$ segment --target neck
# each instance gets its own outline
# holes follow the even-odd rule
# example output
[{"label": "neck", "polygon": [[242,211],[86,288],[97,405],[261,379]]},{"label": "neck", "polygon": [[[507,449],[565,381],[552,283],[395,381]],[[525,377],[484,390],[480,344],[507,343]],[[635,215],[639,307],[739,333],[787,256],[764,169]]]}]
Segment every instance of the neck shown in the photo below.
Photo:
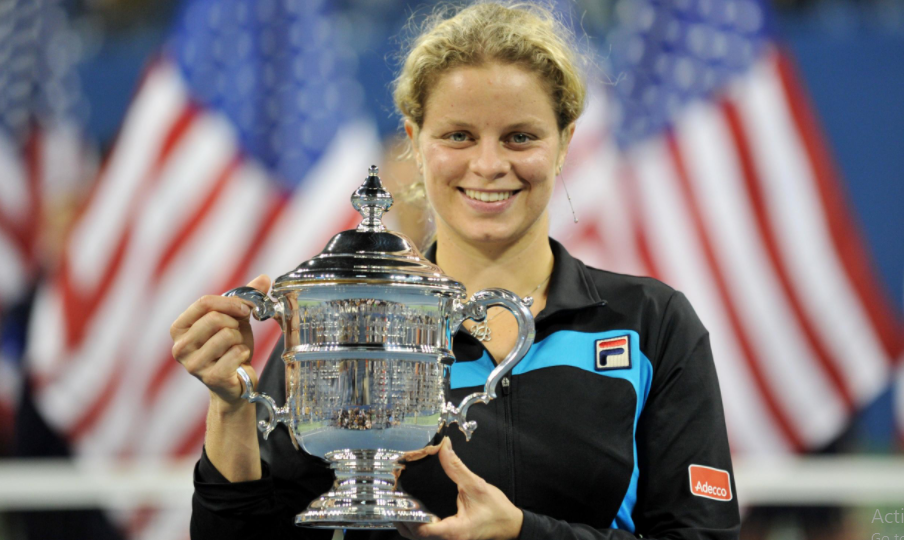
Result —
[{"label": "neck", "polygon": [[553,266],[553,256],[548,239],[548,220],[545,216],[525,235],[514,241],[506,243],[477,243],[469,242],[438,223],[437,232],[437,263],[447,275],[451,276],[465,285],[469,296],[482,289],[493,287],[499,287],[510,290],[520,296],[538,294],[533,290],[551,274]]}]

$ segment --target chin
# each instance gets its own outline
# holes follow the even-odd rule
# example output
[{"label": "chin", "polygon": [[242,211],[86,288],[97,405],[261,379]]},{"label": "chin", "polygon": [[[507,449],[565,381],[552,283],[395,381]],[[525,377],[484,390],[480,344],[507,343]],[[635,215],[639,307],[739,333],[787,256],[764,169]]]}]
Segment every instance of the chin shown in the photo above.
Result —
[{"label": "chin", "polygon": [[544,227],[543,213],[536,218],[529,221],[522,219],[513,220],[499,219],[492,219],[482,218],[464,219],[459,215],[453,220],[444,220],[438,216],[437,226],[441,224],[447,231],[470,244],[488,246],[513,244],[544,229],[543,237],[549,236]]},{"label": "chin", "polygon": [[494,244],[507,244],[515,242],[526,234],[526,231],[515,232],[510,230],[495,230],[480,229],[470,231],[463,235],[468,240],[476,244],[483,244],[487,245]]}]

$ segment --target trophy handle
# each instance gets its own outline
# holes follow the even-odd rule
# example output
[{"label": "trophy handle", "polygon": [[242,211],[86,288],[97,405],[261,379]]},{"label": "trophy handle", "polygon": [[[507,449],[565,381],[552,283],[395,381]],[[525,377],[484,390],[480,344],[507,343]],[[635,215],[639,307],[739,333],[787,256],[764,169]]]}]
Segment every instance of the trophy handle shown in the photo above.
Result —
[{"label": "trophy handle", "polygon": [[509,310],[514,316],[518,324],[518,337],[514,348],[491,372],[486,382],[483,392],[474,393],[464,398],[456,408],[450,401],[443,405],[439,428],[456,422],[468,441],[478,425],[475,421],[466,421],[467,410],[472,405],[478,402],[485,404],[497,397],[495,389],[500,380],[525,356],[535,337],[535,326],[533,316],[529,309],[530,301],[525,301],[506,289],[493,288],[480,291],[474,294],[469,302],[456,306],[458,313],[455,329],[466,319],[481,321],[485,319],[489,307],[500,306]]},{"label": "trophy handle", "polygon": [[[278,407],[273,399],[266,394],[256,392],[252,381],[245,368],[241,366],[236,370],[243,388],[241,398],[251,403],[261,403],[267,408],[270,418],[266,421],[262,420],[258,422],[258,428],[263,434],[263,438],[267,440],[271,432],[275,429],[279,422],[287,423],[289,417],[288,404]],[[262,321],[272,317],[281,323],[283,311],[280,303],[273,301],[270,297],[251,287],[246,286],[232,289],[222,295],[229,297],[234,296],[253,304],[252,314],[255,319]]]},{"label": "trophy handle", "polygon": [[244,286],[232,289],[222,295],[226,297],[237,297],[253,305],[252,314],[254,318],[260,321],[266,320],[272,317],[281,323],[282,321],[283,310],[281,304],[272,300],[270,297],[251,287]]},{"label": "trophy handle", "polygon": [[242,384],[243,390],[241,397],[251,403],[262,403],[267,409],[269,413],[269,418],[267,421],[261,420],[258,423],[258,428],[263,434],[263,438],[267,440],[271,432],[275,429],[279,422],[287,423],[289,418],[288,403],[282,407],[278,407],[273,399],[266,394],[255,392],[252,380],[242,365],[236,370]]}]

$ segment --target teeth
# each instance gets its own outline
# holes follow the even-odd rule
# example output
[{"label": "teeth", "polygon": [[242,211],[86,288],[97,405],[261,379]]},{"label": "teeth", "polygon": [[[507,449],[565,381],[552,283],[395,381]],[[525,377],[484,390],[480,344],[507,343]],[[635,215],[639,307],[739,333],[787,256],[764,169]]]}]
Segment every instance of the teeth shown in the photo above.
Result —
[{"label": "teeth", "polygon": [[498,192],[485,192],[466,189],[464,191],[467,197],[484,202],[493,202],[505,200],[511,197],[514,193],[514,191]]}]

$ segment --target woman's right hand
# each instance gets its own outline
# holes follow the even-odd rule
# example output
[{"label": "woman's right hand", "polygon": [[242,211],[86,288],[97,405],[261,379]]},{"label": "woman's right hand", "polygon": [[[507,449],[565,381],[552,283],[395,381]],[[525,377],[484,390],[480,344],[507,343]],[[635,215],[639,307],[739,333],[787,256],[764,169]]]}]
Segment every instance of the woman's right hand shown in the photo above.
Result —
[{"label": "woman's right hand", "polygon": [[[237,407],[245,402],[240,398],[243,388],[236,371],[242,365],[256,386],[257,376],[250,364],[254,348],[254,342],[249,320],[252,306],[236,297],[209,295],[201,298],[192,304],[173,323],[170,330],[174,344],[172,348],[173,357],[184,366],[189,373],[203,382],[211,392],[211,399],[220,399],[226,406]],[[270,287],[270,277],[261,274],[247,285],[267,294]]]}]

